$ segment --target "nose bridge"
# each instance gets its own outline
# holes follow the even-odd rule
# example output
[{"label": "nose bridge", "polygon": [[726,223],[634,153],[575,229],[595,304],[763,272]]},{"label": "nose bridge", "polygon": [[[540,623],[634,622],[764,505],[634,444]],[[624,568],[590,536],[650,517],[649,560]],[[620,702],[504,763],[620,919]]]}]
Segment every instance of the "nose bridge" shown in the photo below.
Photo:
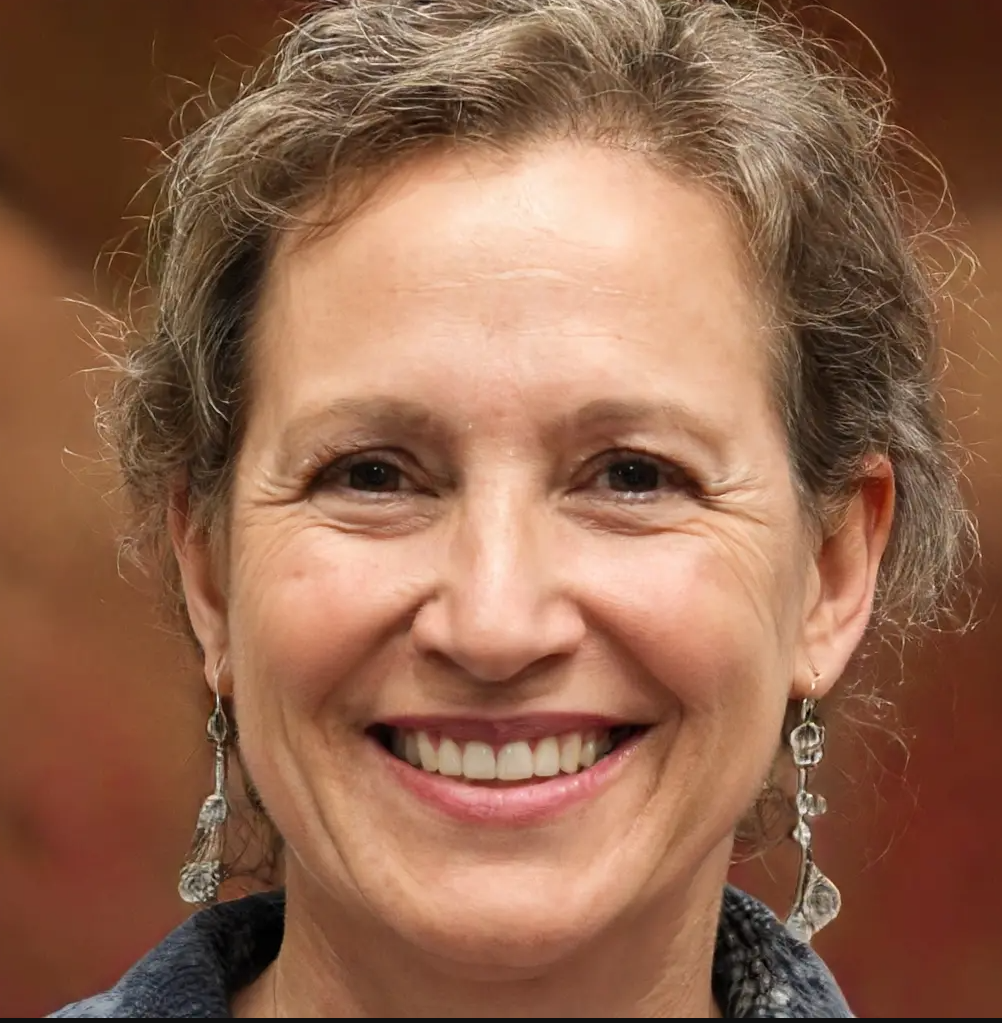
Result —
[{"label": "nose bridge", "polygon": [[530,500],[516,485],[495,487],[469,501],[459,524],[457,539],[456,559],[452,566],[452,584],[461,600],[460,605],[475,623],[482,619],[484,627],[507,618],[513,623],[531,616],[545,586],[544,575],[544,559],[539,548],[540,514],[532,508]]},{"label": "nose bridge", "polygon": [[442,588],[434,606],[425,610],[423,643],[482,681],[500,681],[514,677],[544,658],[571,652],[579,640],[583,628],[553,569],[553,551],[548,548],[546,506],[520,481],[510,477],[506,480],[495,479],[489,487],[472,488],[459,508],[441,576]]}]

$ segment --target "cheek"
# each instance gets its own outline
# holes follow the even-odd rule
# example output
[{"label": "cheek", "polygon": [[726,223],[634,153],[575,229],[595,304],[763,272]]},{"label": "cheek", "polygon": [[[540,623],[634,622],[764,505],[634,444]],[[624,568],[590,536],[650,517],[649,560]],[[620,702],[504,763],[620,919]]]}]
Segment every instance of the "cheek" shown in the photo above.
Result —
[{"label": "cheek", "polygon": [[614,633],[614,640],[646,668],[646,674],[668,689],[688,712],[707,714],[785,700],[790,678],[791,637],[797,629],[800,585],[790,554],[769,553],[749,547],[741,550],[721,536],[695,533],[669,536],[650,544],[623,545],[594,560],[589,573],[594,618]]},{"label": "cheek", "polygon": [[379,661],[391,648],[419,582],[413,572],[420,559],[404,557],[401,544],[349,538],[325,526],[273,522],[244,529],[234,550],[230,576],[229,625],[235,678],[256,689],[258,699],[294,704],[303,712],[317,711],[328,699],[336,698],[360,665],[370,676],[379,674]]},{"label": "cheek", "polygon": [[660,820],[673,836],[687,835],[697,842],[730,833],[757,797],[776,759],[793,669],[790,636],[798,621],[796,566],[774,570],[779,562],[764,558],[735,558],[733,550],[702,537],[676,538],[654,557],[652,551],[639,551],[629,559],[620,554],[614,571],[604,568],[604,621],[615,631],[614,642],[623,649],[653,687],[677,706],[670,737],[662,748],[651,802],[661,807]]}]

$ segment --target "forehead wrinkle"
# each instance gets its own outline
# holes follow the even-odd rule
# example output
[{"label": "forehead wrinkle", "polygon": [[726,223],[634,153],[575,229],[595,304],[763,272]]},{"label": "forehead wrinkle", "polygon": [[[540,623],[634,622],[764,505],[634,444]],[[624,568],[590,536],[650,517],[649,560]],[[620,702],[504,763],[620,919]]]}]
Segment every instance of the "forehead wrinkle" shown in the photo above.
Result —
[{"label": "forehead wrinkle", "polygon": [[413,282],[405,286],[396,284],[396,290],[410,292],[459,290],[480,284],[518,282],[541,282],[576,289],[585,289],[594,293],[620,297],[626,296],[628,291],[588,277],[552,267],[536,266],[494,270],[464,269],[462,276],[453,280],[438,276],[430,280]]}]

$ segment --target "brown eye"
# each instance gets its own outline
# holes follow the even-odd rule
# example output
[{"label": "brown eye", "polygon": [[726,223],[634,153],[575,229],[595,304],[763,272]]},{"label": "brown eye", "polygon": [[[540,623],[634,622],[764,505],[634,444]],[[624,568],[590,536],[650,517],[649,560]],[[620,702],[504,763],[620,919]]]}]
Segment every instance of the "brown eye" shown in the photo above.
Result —
[{"label": "brown eye", "polygon": [[363,491],[378,492],[392,492],[400,489],[402,472],[395,466],[383,461],[370,460],[357,462],[349,467],[347,471],[347,484],[351,489]]},{"label": "brown eye", "polygon": [[664,482],[662,469],[656,462],[638,457],[631,457],[618,460],[610,464],[605,471],[610,489],[621,492],[650,492],[658,489]]}]

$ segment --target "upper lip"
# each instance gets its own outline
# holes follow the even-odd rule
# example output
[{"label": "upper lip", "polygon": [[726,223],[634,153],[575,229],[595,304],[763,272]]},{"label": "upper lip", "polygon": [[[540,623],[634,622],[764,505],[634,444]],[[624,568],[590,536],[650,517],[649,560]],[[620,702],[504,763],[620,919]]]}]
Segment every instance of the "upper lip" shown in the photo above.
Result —
[{"label": "upper lip", "polygon": [[434,715],[408,715],[380,719],[378,724],[390,728],[439,734],[463,741],[479,740],[494,745],[523,740],[527,741],[576,732],[600,731],[643,723],[610,715],[575,713],[542,713],[503,718],[477,718],[468,716]]}]

